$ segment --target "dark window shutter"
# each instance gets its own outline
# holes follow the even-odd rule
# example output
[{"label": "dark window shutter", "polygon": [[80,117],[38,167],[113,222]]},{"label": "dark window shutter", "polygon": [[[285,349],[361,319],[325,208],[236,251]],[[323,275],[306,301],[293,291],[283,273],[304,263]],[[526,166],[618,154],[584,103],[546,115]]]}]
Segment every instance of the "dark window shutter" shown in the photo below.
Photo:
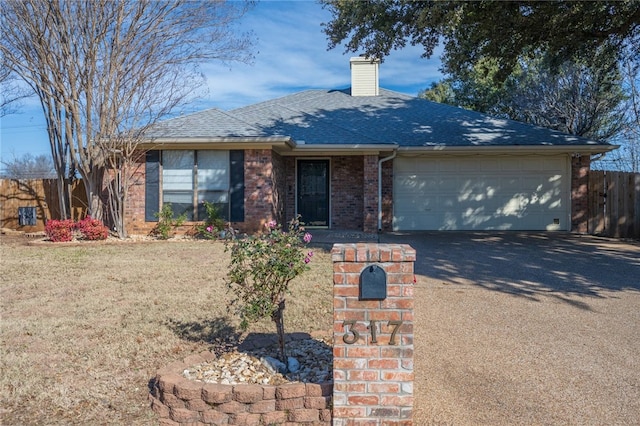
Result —
[{"label": "dark window shutter", "polygon": [[154,150],[146,152],[146,168],[145,191],[145,221],[150,222],[157,222],[158,218],[154,215],[160,210],[160,151]]},{"label": "dark window shutter", "polygon": [[231,150],[230,155],[230,221],[235,222],[244,222],[245,211],[244,210],[244,191],[245,187],[244,178],[244,150]]}]

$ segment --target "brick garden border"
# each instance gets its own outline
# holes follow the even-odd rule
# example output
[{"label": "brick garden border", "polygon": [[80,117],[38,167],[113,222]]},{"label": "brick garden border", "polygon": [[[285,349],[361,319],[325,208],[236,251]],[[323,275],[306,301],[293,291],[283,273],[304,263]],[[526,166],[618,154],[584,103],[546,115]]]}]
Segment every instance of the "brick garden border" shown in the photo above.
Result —
[{"label": "brick garden border", "polygon": [[158,370],[150,396],[151,408],[159,416],[159,425],[242,425],[246,426],[271,425],[317,425],[330,426],[332,422],[332,404],[333,382],[317,384],[309,383],[290,383],[277,386],[271,385],[229,385],[205,383],[188,379],[182,375],[183,371],[191,366],[214,360],[216,355],[211,352],[204,352],[198,355],[193,355]]}]

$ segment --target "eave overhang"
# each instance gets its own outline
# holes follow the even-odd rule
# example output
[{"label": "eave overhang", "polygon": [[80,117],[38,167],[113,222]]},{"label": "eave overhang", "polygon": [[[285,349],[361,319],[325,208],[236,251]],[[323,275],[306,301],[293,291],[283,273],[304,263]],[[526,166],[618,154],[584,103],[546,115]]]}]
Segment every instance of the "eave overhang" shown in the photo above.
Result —
[{"label": "eave overhang", "polygon": [[414,147],[398,147],[398,154],[405,156],[435,155],[440,154],[462,155],[517,154],[537,154],[541,155],[568,154],[594,155],[609,152],[620,147],[619,145],[597,144],[592,145],[521,145],[499,146],[449,146],[441,145]]},{"label": "eave overhang", "polygon": [[275,136],[271,137],[213,137],[191,138],[158,138],[142,142],[138,145],[144,149],[223,149],[227,150],[244,149],[272,149],[284,156],[307,155],[374,155],[396,151],[399,155],[406,156],[439,155],[479,155],[502,154],[537,154],[541,155],[568,154],[593,155],[609,152],[619,148],[619,145],[600,144],[568,145],[510,145],[460,146],[440,145],[418,146],[401,146],[395,143],[383,144],[307,144],[301,141],[297,142],[287,136]]},{"label": "eave overhang", "polygon": [[290,137],[278,136],[272,137],[224,137],[180,138],[157,138],[139,143],[145,149],[213,149],[237,150],[236,149],[278,149],[290,150],[295,146],[295,142]]},{"label": "eave overhang", "polygon": [[285,156],[308,155],[378,155],[385,152],[392,152],[400,147],[396,144],[310,144],[298,143],[290,152],[280,152],[280,154]]}]

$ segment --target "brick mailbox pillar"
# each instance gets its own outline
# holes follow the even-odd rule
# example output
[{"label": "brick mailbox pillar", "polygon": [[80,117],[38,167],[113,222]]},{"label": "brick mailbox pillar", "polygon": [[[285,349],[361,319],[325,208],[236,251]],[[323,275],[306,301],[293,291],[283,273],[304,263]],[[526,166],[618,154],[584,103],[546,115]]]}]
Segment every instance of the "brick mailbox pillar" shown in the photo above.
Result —
[{"label": "brick mailbox pillar", "polygon": [[353,244],[334,244],[332,251],[334,286],[334,301],[333,422],[334,426],[412,425],[413,407],[413,307],[415,250],[408,245],[394,244],[357,243]]}]

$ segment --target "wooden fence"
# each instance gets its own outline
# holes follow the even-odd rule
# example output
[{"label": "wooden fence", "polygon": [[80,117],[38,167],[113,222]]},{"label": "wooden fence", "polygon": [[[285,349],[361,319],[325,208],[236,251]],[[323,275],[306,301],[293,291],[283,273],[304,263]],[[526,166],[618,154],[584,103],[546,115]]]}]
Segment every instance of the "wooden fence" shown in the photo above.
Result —
[{"label": "wooden fence", "polygon": [[[29,232],[43,231],[47,219],[60,219],[57,184],[55,179],[0,179],[0,227]],[[72,217],[77,220],[85,216],[87,204],[83,180],[77,180],[74,184],[72,190],[73,203],[72,210]]]},{"label": "wooden fence", "polygon": [[589,233],[599,235],[621,238],[640,238],[640,173],[615,172],[607,171],[591,171],[589,175]]}]

